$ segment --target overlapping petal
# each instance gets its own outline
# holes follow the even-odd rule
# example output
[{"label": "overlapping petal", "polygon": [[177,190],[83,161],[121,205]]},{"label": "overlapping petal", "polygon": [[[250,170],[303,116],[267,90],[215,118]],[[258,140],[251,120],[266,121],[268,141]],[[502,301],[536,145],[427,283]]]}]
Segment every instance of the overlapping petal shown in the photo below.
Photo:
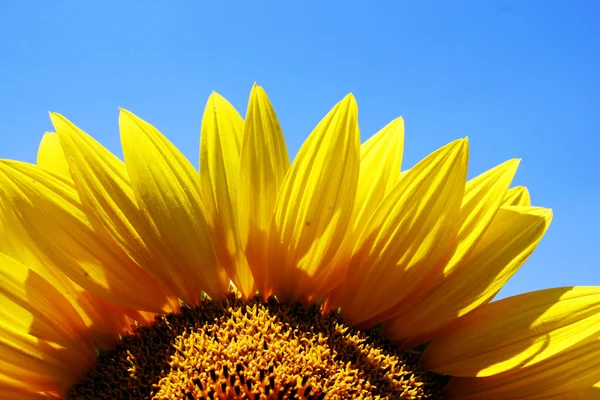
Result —
[{"label": "overlapping petal", "polygon": [[[443,251],[442,255],[425,280],[403,303],[379,316],[380,319],[387,319],[395,315],[404,315],[409,312],[414,313],[414,307],[421,307],[424,299],[429,299],[439,293],[438,287],[448,274],[453,272],[456,266],[473,252],[477,244],[492,221],[498,210],[518,166],[519,160],[510,160],[494,168],[467,182],[457,222],[458,230],[455,237],[450,238]],[[421,326],[410,327],[418,331],[424,328]]]},{"label": "overlapping petal", "polygon": [[269,231],[278,193],[290,165],[289,157],[283,135],[273,108],[263,88],[255,85],[251,91],[244,129],[244,136],[241,151],[238,210],[240,238],[257,287],[262,292],[272,292],[272,286],[267,279],[268,247]]},{"label": "overlapping petal", "polygon": [[51,391],[57,396],[93,363],[93,345],[109,344],[133,322],[148,322],[156,313],[176,310],[180,300],[194,306],[206,292],[213,300],[226,295],[231,280],[244,296],[276,294],[280,301],[325,299],[329,306],[340,306],[347,322],[369,326],[382,322],[386,336],[409,346],[432,340],[420,361],[426,369],[454,377],[445,389],[450,399],[531,400],[571,398],[590,399],[599,397],[600,347],[600,288],[574,287],[536,292],[488,303],[535,249],[551,222],[552,211],[532,206],[528,190],[520,186],[509,188],[519,160],[508,161],[467,182],[468,147],[464,138],[437,150],[408,171],[401,172],[404,131],[403,119],[396,119],[360,146],[356,100],[350,95],[335,106],[313,130],[291,165],[279,123],[265,91],[257,85],[253,86],[245,121],[227,100],[214,92],[209,99],[201,122],[200,173],[156,128],[127,111],[121,110],[120,124],[125,163],[60,115],[51,114],[57,133],[45,133],[38,154],[38,166],[12,161],[0,161],[0,395],[4,398],[38,398]]},{"label": "overlapping petal", "polygon": [[215,247],[221,264],[237,288],[246,296],[254,294],[256,288],[252,274],[242,247],[238,219],[238,198],[240,171],[240,160],[244,131],[244,122],[242,118],[232,105],[219,94],[213,93],[208,100],[202,120],[200,154],[200,167],[202,196]]},{"label": "overlapping petal", "polygon": [[[43,252],[39,251],[24,227],[17,220],[6,213],[14,211],[0,207],[0,227],[0,251],[6,254],[32,269],[59,290],[83,318],[92,336],[96,347],[104,349],[111,348],[118,339],[119,335],[129,329],[132,322],[146,323],[153,317],[130,307],[124,307],[101,298],[94,293],[79,286],[65,275]],[[72,181],[58,135],[54,133],[46,133],[43,137],[38,152],[38,165],[60,176],[65,180]]]},{"label": "overlapping petal", "polygon": [[463,260],[471,254],[492,222],[503,200],[505,194],[517,170],[519,160],[510,160],[490,170],[467,182],[464,195],[460,209],[457,224],[459,228],[457,235],[452,241],[456,243],[456,247],[443,272],[448,273],[454,269],[457,263]]},{"label": "overlapping petal", "polygon": [[99,295],[123,305],[147,311],[161,311],[166,303],[164,292],[151,277],[131,261],[98,226],[93,226],[87,217],[79,201],[77,193],[68,182],[38,167],[20,162],[0,161],[0,196],[3,215],[12,215],[16,220],[15,225],[23,226],[22,237],[15,238],[15,242],[33,246],[78,285]]},{"label": "overlapping petal", "polygon": [[522,186],[518,186],[508,190],[504,200],[503,205],[511,206],[530,206],[531,204],[530,196],[527,188]]},{"label": "overlapping petal", "polygon": [[95,359],[94,349],[83,320],[63,295],[55,287],[29,268],[7,256],[0,253],[0,388],[23,389],[33,391],[39,391],[65,389],[94,363]]},{"label": "overlapping petal", "polygon": [[50,132],[46,132],[43,136],[38,150],[37,159],[37,164],[42,167],[47,169],[63,177],[64,179],[71,180],[68,164],[61,146],[59,137],[56,133]]},{"label": "overlapping petal", "polygon": [[397,185],[399,179],[403,155],[404,133],[404,122],[402,118],[397,118],[391,122],[360,146],[360,154],[361,158],[359,179],[351,224],[346,235],[350,240],[355,240],[362,231],[381,202]]},{"label": "overlapping petal", "polygon": [[[449,264],[446,273],[414,296],[411,301],[414,306],[396,317],[386,324],[386,331],[393,339],[401,339],[421,335],[432,334],[435,330],[489,301],[515,273],[534,250],[550,224],[552,214],[550,210],[543,208],[510,206],[501,208],[474,250],[468,257],[461,259],[455,264]],[[421,339],[421,343],[427,341],[426,339]]]},{"label": "overlapping petal", "polygon": [[399,182],[379,206],[358,239],[343,283],[336,292],[335,300],[342,306],[344,317],[355,323],[365,321],[402,301],[425,277],[442,252],[444,243],[455,234],[456,222],[465,187],[468,153],[467,141],[463,139],[454,142],[433,153],[404,174]]},{"label": "overlapping petal", "polygon": [[[554,355],[532,364],[487,377],[453,378],[445,390],[451,400],[477,400],[481,399],[498,400],[520,400],[597,399],[599,393],[598,388],[593,386],[597,383],[600,369],[600,336],[596,334],[588,337],[559,352]],[[549,343],[547,348],[551,348],[553,344]]]},{"label": "overlapping petal", "polygon": [[[109,236],[119,247],[128,263],[143,269],[148,276],[144,278],[149,284],[148,289],[171,296],[179,291],[179,286],[183,284],[175,266],[176,261],[168,257],[169,253],[165,249],[166,244],[158,232],[145,219],[136,201],[134,192],[131,186],[125,164],[97,142],[66,119],[58,114],[51,114],[51,118],[59,136],[61,145],[67,159],[71,176],[74,181],[78,196],[83,206],[82,210],[96,231],[98,236]],[[158,282],[151,282],[153,277]]]},{"label": "overlapping petal", "polygon": [[334,256],[343,238],[353,210],[359,171],[359,137],[356,103],[352,95],[348,95],[331,110],[316,127],[301,148],[282,184],[277,201],[269,239],[269,274],[276,294],[288,300],[304,296],[317,296],[313,290],[328,277],[341,280],[341,276],[330,276],[325,269]]},{"label": "overlapping petal", "polygon": [[197,172],[185,157],[155,128],[126,110],[122,110],[120,117],[121,138],[128,173],[132,189],[146,226],[153,230],[153,237],[162,238],[160,250],[163,258],[171,260],[169,266],[170,274],[177,286],[177,296],[189,305],[198,304],[203,290],[214,299],[221,297],[228,290],[229,278],[218,262],[213,242],[210,236],[200,193],[200,178]]},{"label": "overlapping petal", "polygon": [[518,160],[512,160],[492,169],[468,182],[460,213],[460,228],[456,237],[451,240],[447,256],[442,258],[434,268],[424,285],[418,288],[401,304],[387,315],[395,315],[393,319],[386,323],[386,330],[393,339],[403,339],[417,336],[417,340],[428,341],[427,335],[492,298],[499,289],[518,269],[537,245],[548,227],[551,219],[552,211],[541,208],[500,206],[504,203],[505,194],[518,165]]},{"label": "overlapping petal", "polygon": [[[358,236],[362,231],[381,202],[395,187],[399,179],[403,153],[404,131],[404,122],[401,118],[397,118],[382,129],[360,146],[360,170],[355,202],[349,225],[338,251],[326,269],[326,273],[316,293],[326,294],[340,284],[340,276],[345,276],[352,253]],[[336,279],[331,279],[331,277],[339,277]]]},{"label": "overlapping petal", "polygon": [[482,306],[454,322],[444,333],[436,338],[428,347],[422,358],[422,362],[431,370],[455,376],[470,377],[474,376],[485,377],[531,366],[565,351],[590,337],[600,338],[600,287],[574,287],[544,290],[515,296]]}]

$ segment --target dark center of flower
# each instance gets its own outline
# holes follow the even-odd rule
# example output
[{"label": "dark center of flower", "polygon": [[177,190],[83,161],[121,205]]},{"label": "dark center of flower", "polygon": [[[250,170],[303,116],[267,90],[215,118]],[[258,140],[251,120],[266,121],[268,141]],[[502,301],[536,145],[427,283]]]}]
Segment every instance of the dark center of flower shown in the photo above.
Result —
[{"label": "dark center of flower", "polygon": [[417,367],[419,352],[405,352],[381,338],[376,331],[365,333],[345,325],[337,313],[331,312],[323,315],[318,306],[285,305],[272,298],[265,301],[259,298],[245,301],[231,297],[222,302],[205,301],[197,307],[191,308],[184,307],[181,313],[161,316],[150,327],[138,327],[113,350],[99,356],[97,366],[83,380],[68,391],[67,399],[333,399],[361,398],[422,399],[442,399],[440,378]]}]

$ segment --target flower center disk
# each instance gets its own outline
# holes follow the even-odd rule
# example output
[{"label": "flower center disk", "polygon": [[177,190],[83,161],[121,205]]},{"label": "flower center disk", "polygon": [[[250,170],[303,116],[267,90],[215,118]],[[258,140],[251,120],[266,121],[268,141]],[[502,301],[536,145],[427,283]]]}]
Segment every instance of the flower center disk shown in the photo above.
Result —
[{"label": "flower center disk", "polygon": [[114,349],[101,355],[95,368],[80,382],[69,390],[66,399],[114,399],[119,398],[164,399],[308,399],[350,398],[443,399],[441,378],[425,372],[417,366],[418,352],[405,352],[380,337],[376,331],[366,333],[345,325],[337,312],[322,314],[318,306],[285,305],[272,298],[265,301],[259,298],[246,301],[231,297],[221,302],[203,301],[199,306],[192,308],[184,307],[181,313],[161,316],[150,326],[137,328]]}]

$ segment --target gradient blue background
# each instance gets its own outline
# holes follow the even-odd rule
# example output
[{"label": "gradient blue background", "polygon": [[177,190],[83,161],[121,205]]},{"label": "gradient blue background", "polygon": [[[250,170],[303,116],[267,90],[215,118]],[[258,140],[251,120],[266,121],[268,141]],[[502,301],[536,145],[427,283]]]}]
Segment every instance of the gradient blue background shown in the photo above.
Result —
[{"label": "gradient blue background", "polygon": [[113,1],[91,2],[69,1],[17,1],[3,3],[0,12],[0,108],[1,112],[0,157],[34,162],[40,135],[52,129],[46,111],[60,111],[114,152],[120,154],[116,106],[127,108],[156,125],[197,165],[199,128],[205,100],[213,89],[224,95],[244,114],[248,94],[254,80],[265,87],[276,107],[292,156],[320,118],[350,90],[358,99],[363,140],[401,114],[406,122],[405,167],[409,167],[431,151],[459,137],[470,136],[470,177],[513,157],[523,158],[515,183],[528,186],[535,204],[553,208],[555,215],[553,225],[533,256],[499,295],[503,296],[551,286],[600,284],[598,256],[600,219],[599,214],[598,118],[600,109],[600,2],[590,1],[528,1],[386,2],[219,2]]}]

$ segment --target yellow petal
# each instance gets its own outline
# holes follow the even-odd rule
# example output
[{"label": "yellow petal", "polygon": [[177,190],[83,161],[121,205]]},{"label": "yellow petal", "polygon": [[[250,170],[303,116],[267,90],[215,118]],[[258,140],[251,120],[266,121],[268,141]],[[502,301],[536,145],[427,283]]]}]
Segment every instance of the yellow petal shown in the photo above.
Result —
[{"label": "yellow petal", "polygon": [[76,284],[70,279],[49,259],[36,249],[36,244],[28,233],[19,223],[12,211],[0,206],[0,252],[27,266],[46,280],[62,294],[81,316],[90,332],[96,347],[104,349],[110,348],[130,324],[126,323],[125,314],[130,311],[123,307],[105,300]]},{"label": "yellow petal", "polygon": [[455,237],[451,238],[444,251],[443,255],[434,267],[426,280],[429,284],[427,288],[420,287],[406,300],[413,306],[421,303],[421,298],[428,297],[423,295],[423,291],[436,292],[435,283],[443,279],[462,261],[469,256],[491,223],[501,205],[506,192],[517,170],[520,160],[512,159],[493,168],[468,181],[466,185],[457,223],[459,229]]},{"label": "yellow petal", "polygon": [[[501,204],[518,166],[519,160],[513,159],[499,165],[468,181],[466,185],[457,223],[460,228],[456,236],[452,238],[446,246],[442,255],[421,286],[408,296],[403,303],[379,316],[381,321],[396,316],[398,321],[408,314],[408,318],[421,320],[412,324],[401,324],[401,330],[393,332],[396,339],[405,338],[409,331],[414,334],[444,323],[436,318],[421,318],[421,312],[415,309],[422,310],[424,314],[428,315],[428,309],[444,292],[439,290],[439,286],[445,282],[448,275],[470,255],[494,218]],[[423,303],[429,302],[429,307]]]},{"label": "yellow petal", "polygon": [[57,176],[50,174],[43,169],[26,163],[3,161],[0,164],[0,203],[8,208],[12,207],[19,224],[23,226],[27,236],[23,238],[23,242],[35,245],[37,250],[46,256],[70,278],[84,288],[122,305],[149,311],[161,311],[166,301],[164,293],[154,280],[136,265],[97,227],[91,224],[84,212],[74,189]]},{"label": "yellow petal", "polygon": [[0,309],[1,321],[11,327],[45,340],[61,344],[80,343],[82,349],[91,348],[91,342],[86,335],[86,327],[80,316],[59,291],[39,275],[27,267],[4,254],[0,253]]},{"label": "yellow petal", "polygon": [[353,222],[349,230],[348,234],[353,236],[354,240],[360,234],[375,210],[384,198],[391,192],[398,182],[403,154],[404,132],[404,122],[402,118],[397,118],[391,122],[360,146],[361,161],[360,166],[360,171],[353,216]]},{"label": "yellow petal", "polygon": [[[544,290],[515,296],[482,306],[456,321],[429,345],[421,360],[429,370],[454,376],[469,377],[485,377],[534,365],[563,352],[568,352],[580,342],[591,336],[596,338],[595,343],[600,337],[600,287],[573,287]],[[600,360],[600,346],[591,344],[590,351],[596,346],[597,356]],[[574,358],[564,362],[571,364],[578,360]]]},{"label": "yellow petal", "polygon": [[[349,222],[353,208],[359,172],[359,132],[357,120],[357,107],[353,95],[348,95],[331,110],[317,126],[303,145],[286,176],[278,197],[269,240],[269,272],[277,295],[289,300],[304,295],[314,295],[313,291],[317,283],[322,283],[326,268],[340,245]],[[342,276],[329,276],[334,279],[341,280]]]},{"label": "yellow petal", "polygon": [[0,254],[0,387],[10,386],[40,390],[53,390],[62,388],[71,383],[94,363],[95,355],[91,340],[86,334],[85,324],[78,314],[60,292],[36,273],[4,254]]},{"label": "yellow petal", "polygon": [[418,293],[414,294],[415,298],[411,300],[412,308],[404,310],[386,324],[386,330],[392,338],[399,339],[430,333],[492,299],[493,297],[521,266],[533,251],[543,236],[551,221],[551,210],[535,207],[502,207],[475,248],[468,256],[451,263],[445,274]]},{"label": "yellow petal", "polygon": [[[164,249],[163,239],[156,231],[154,227],[150,226],[139,208],[129,181],[129,177],[124,163],[93,139],[63,117],[57,114],[51,114],[52,121],[60,138],[79,197],[84,206],[83,211],[99,233],[107,233],[129,258],[128,262],[132,262],[143,268],[150,275],[159,282],[162,288],[159,292],[177,293],[178,279],[172,266],[178,261],[169,258]],[[151,285],[156,288],[157,283]]]},{"label": "yellow petal", "polygon": [[255,85],[252,90],[247,110],[244,135],[241,152],[238,207],[239,217],[240,237],[257,286],[261,292],[269,290],[266,277],[267,267],[268,235],[278,193],[286,173],[290,166],[290,162],[283,134],[272,106],[263,88]]},{"label": "yellow petal", "polygon": [[68,165],[57,134],[52,132],[46,132],[41,141],[37,157],[37,164],[42,167],[47,169],[52,172],[61,176],[66,179],[71,179]]},{"label": "yellow petal", "polygon": [[[119,335],[129,328],[132,322],[126,315],[136,314],[133,310],[105,300],[78,285],[70,279],[47,257],[41,252],[36,250],[36,244],[27,231],[20,223],[13,207],[3,207],[0,203],[0,252],[5,254],[30,268],[41,276],[53,286],[62,293],[83,319],[94,341],[95,347],[105,349],[111,348],[115,343]],[[41,147],[48,151],[52,147],[43,145],[44,140]],[[62,149],[58,146],[53,149],[62,153]],[[51,135],[57,140],[50,141],[55,143],[58,139],[55,133]]]},{"label": "yellow petal", "polygon": [[68,354],[29,334],[15,329],[0,322],[0,387],[4,387],[25,390],[53,390],[65,388],[76,381],[77,375],[69,363],[75,360],[69,359]]},{"label": "yellow petal", "polygon": [[397,118],[382,129],[361,145],[360,150],[361,157],[359,178],[355,203],[349,226],[347,230],[343,241],[338,251],[326,269],[328,276],[324,277],[317,290],[321,293],[327,293],[340,283],[340,279],[329,279],[330,275],[341,277],[345,275],[356,240],[381,202],[392,190],[398,184],[403,153],[404,131],[404,123],[402,118]]},{"label": "yellow petal", "polygon": [[109,350],[113,348],[118,341],[120,336],[131,330],[132,325],[137,324],[146,324],[150,321],[154,320],[155,313],[143,312],[130,307],[126,307],[104,299],[69,280],[72,288],[68,295],[61,291],[82,317],[94,342],[94,347],[103,350]]},{"label": "yellow petal", "polygon": [[128,172],[137,202],[144,217],[155,231],[155,235],[163,238],[161,251],[173,261],[170,267],[177,285],[177,294],[188,305],[198,304],[203,290],[213,299],[223,296],[228,291],[229,279],[219,264],[208,229],[204,210],[200,197],[200,178],[197,172],[185,157],[155,128],[126,110],[122,110],[120,116],[121,139]]},{"label": "yellow petal", "polygon": [[362,322],[398,303],[420,283],[439,256],[448,239],[456,232],[456,221],[465,186],[468,154],[467,140],[463,139],[454,142],[436,151],[405,173],[398,184],[379,206],[363,231],[355,248],[346,277],[337,292],[345,317],[354,323]]},{"label": "yellow petal", "polygon": [[254,294],[255,287],[252,275],[242,248],[237,215],[240,166],[240,156],[244,130],[244,121],[231,104],[217,93],[213,93],[209,98],[203,115],[201,133],[200,162],[200,169],[202,197],[216,250],[220,261],[235,285],[239,289],[247,296]]},{"label": "yellow petal", "polygon": [[516,172],[520,160],[512,159],[490,170],[467,182],[461,207],[459,221],[460,227],[456,239],[457,247],[450,261],[444,270],[445,274],[450,272],[458,262],[468,256],[473,250],[491,223],[503,200],[505,194]]},{"label": "yellow petal", "polygon": [[531,365],[496,375],[478,378],[453,378],[445,389],[450,399],[455,400],[560,400],[564,399],[585,400],[598,399],[599,389],[593,386],[597,381],[600,374],[600,336],[595,334],[550,357]]},{"label": "yellow petal", "polygon": [[504,201],[503,205],[522,206],[531,206],[530,196],[527,188],[522,186],[518,186],[508,190],[506,195]]}]

